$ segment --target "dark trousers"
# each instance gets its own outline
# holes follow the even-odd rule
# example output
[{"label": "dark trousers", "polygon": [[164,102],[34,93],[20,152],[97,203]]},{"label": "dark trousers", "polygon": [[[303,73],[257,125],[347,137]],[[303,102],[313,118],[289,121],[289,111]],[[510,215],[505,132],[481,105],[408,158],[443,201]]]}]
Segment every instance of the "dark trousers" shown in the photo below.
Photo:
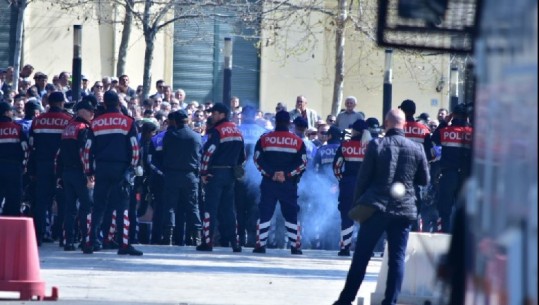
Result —
[{"label": "dark trousers", "polygon": [[451,233],[451,219],[453,208],[459,192],[462,186],[463,180],[463,176],[460,170],[455,168],[446,168],[441,170],[442,175],[439,182],[438,201],[438,209],[442,224],[442,233]]},{"label": "dark trousers", "polygon": [[411,221],[405,219],[391,218],[378,211],[369,219],[362,224],[357,237],[357,248],[354,253],[352,261],[347,277],[345,285],[335,305],[346,304],[351,304],[355,299],[358,291],[365,276],[367,267],[374,248],[384,230],[387,234],[388,250],[388,272],[386,285],[385,298],[381,305],[395,305],[400,291],[404,275],[405,257],[406,248],[411,225]]},{"label": "dark trousers", "polygon": [[[124,228],[124,211],[128,210],[129,202],[129,192],[125,185],[124,176],[128,165],[123,163],[102,162],[96,164],[95,175],[95,183],[93,200],[94,204],[92,215],[91,242],[93,244],[97,240],[104,217],[110,217],[110,214],[105,214],[109,207],[115,208],[117,212],[117,235],[122,236]],[[118,241],[125,245],[127,242]]]},{"label": "dark trousers", "polygon": [[211,246],[217,218],[222,227],[221,237],[234,243],[237,243],[236,226],[236,218],[234,204],[234,190],[235,178],[232,169],[226,168],[220,168],[216,169],[212,169],[211,173],[212,177],[210,177],[208,182],[205,187],[205,200],[203,242]]},{"label": "dark trousers", "polygon": [[257,233],[257,247],[262,247],[266,246],[267,239],[272,217],[278,200],[280,204],[282,213],[285,220],[285,225],[287,232],[288,239],[292,247],[300,248],[300,230],[297,219],[300,208],[297,202],[298,197],[297,192],[297,183],[290,181],[286,181],[282,183],[271,180],[267,178],[263,178],[261,185],[261,200],[259,205],[260,217]]},{"label": "dark trousers", "polygon": [[349,212],[353,203],[353,199],[355,186],[356,182],[356,176],[344,176],[339,183],[339,200],[338,209],[340,213],[341,221],[341,230],[340,249],[349,249],[352,242],[352,238],[354,223],[348,216],[348,212]]},{"label": "dark trousers", "polygon": [[14,162],[0,162],[0,203],[2,198],[5,198],[5,202],[2,211],[2,216],[20,216],[21,212],[22,186],[22,165]]},{"label": "dark trousers", "polygon": [[[63,176],[65,203],[64,228],[66,243],[71,244],[75,243],[76,232],[80,232],[83,240],[87,233],[86,224],[86,216],[90,211],[92,204],[92,199],[90,196],[90,192],[87,186],[87,178],[81,169],[64,169]],[[80,204],[77,210],[77,198]],[[78,217],[78,226],[75,225]]]},{"label": "dark trousers", "polygon": [[45,162],[41,161],[36,163],[36,179],[38,182],[36,186],[36,202],[32,207],[36,233],[36,237],[39,245],[44,237],[46,227],[46,215],[47,211],[51,211],[53,200],[56,190],[56,178],[54,172],[54,162],[53,160]]},{"label": "dark trousers", "polygon": [[235,203],[236,213],[240,243],[243,246],[248,243],[253,247],[256,237],[256,222],[259,217],[259,214],[257,202],[257,194],[248,188],[248,184],[244,181],[237,181],[235,185]]},{"label": "dark trousers", "polygon": [[163,199],[162,199],[164,184],[164,178],[160,175],[153,172],[149,182],[149,194],[146,195],[147,200],[151,201],[151,205],[153,209],[152,221],[151,244],[160,244],[163,237]]},{"label": "dark trousers", "polygon": [[[169,170],[164,173],[165,177],[163,200],[162,218],[164,221],[164,227],[170,227],[174,225],[184,227],[184,222],[173,224],[169,212],[172,209],[175,215],[182,215],[181,219],[185,219],[187,234],[191,236],[201,231],[201,224],[200,215],[198,207],[198,191],[199,177],[193,172],[173,171]],[[180,242],[183,236],[177,236]],[[182,235],[185,233],[181,230]]]}]

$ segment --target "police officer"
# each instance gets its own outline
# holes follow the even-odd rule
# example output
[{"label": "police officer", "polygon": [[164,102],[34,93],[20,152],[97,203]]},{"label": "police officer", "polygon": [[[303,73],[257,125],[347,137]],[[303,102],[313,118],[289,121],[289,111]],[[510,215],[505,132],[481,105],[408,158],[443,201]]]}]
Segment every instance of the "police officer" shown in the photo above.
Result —
[{"label": "police officer", "polygon": [[254,162],[262,175],[260,208],[260,217],[257,230],[257,243],[253,253],[265,253],[268,233],[272,217],[278,200],[280,202],[282,213],[285,219],[285,224],[289,241],[291,245],[291,254],[302,254],[301,248],[300,229],[297,219],[299,210],[299,206],[297,202],[298,194],[298,182],[306,168],[307,160],[305,143],[299,137],[289,131],[290,115],[287,111],[280,111],[275,115],[276,125],[275,130],[264,135],[256,142],[254,157]]},{"label": "police officer", "polygon": [[468,175],[470,170],[469,166],[471,157],[472,134],[473,132],[472,128],[468,123],[468,117],[467,110],[464,104],[459,104],[455,108],[450,116],[450,125],[436,129],[432,137],[432,141],[437,145],[441,145],[441,157],[440,161],[441,177],[439,181],[438,202],[438,210],[441,218],[442,226],[442,232],[447,233],[451,232],[451,217],[454,203],[465,179]]},{"label": "police officer", "polygon": [[[404,129],[405,133],[405,137],[423,146],[428,161],[432,159],[431,151],[433,147],[431,139],[431,133],[429,128],[425,124],[418,122],[414,119],[414,115],[416,111],[416,103],[409,99],[405,99],[399,107],[405,114],[406,120]],[[416,193],[417,201],[416,201],[418,213],[422,210],[422,199],[420,187],[416,185],[414,188]],[[412,226],[412,231],[418,231],[419,227],[418,222],[414,222]]]},{"label": "police officer", "polygon": [[229,109],[224,103],[217,103],[210,109],[214,126],[208,132],[208,139],[204,146],[201,167],[201,176],[202,182],[205,186],[205,199],[203,243],[197,247],[197,251],[212,251],[212,241],[215,224],[215,219],[219,210],[219,221],[223,229],[221,236],[232,243],[233,252],[241,252],[241,247],[237,239],[236,226],[236,218],[234,204],[234,188],[235,180],[241,176],[241,167],[245,160],[244,142],[241,132],[236,125],[228,120]]},{"label": "police officer", "polygon": [[102,223],[104,214],[108,206],[116,205],[119,232],[118,236],[122,238],[117,242],[121,245],[118,251],[118,255],[134,255],[138,256],[144,254],[129,244],[128,236],[129,232],[129,219],[128,210],[130,193],[128,185],[129,173],[138,163],[139,155],[136,126],[133,119],[120,113],[120,104],[118,94],[113,91],[107,91],[104,95],[104,104],[107,111],[92,121],[90,134],[85,149],[84,160],[86,173],[90,176],[90,180],[95,179],[95,185],[93,198],[94,202],[91,225],[90,246],[83,247],[83,252],[88,254],[93,253],[93,247],[96,242],[98,233]]},{"label": "police officer", "polygon": [[41,245],[44,236],[46,223],[46,212],[51,210],[53,199],[56,189],[56,183],[54,165],[54,160],[57,152],[60,146],[61,138],[64,129],[72,118],[71,116],[64,112],[65,95],[61,92],[57,91],[51,93],[48,98],[49,111],[34,119],[31,126],[29,135],[30,155],[30,163],[29,170],[38,182],[36,188],[36,202],[32,207],[38,245]]},{"label": "police officer", "polygon": [[336,152],[333,163],[333,169],[335,177],[339,180],[339,201],[338,208],[341,218],[341,235],[339,256],[350,256],[350,248],[352,241],[354,222],[348,217],[348,213],[353,204],[353,200],[354,190],[358,173],[363,160],[368,142],[372,139],[367,123],[363,120],[359,119],[352,124],[352,134],[351,139],[343,142]]},{"label": "police officer", "polygon": [[[318,249],[324,249],[329,250],[337,247],[338,231],[338,216],[327,212],[334,211],[334,206],[337,205],[338,197],[338,182],[333,173],[333,163],[337,150],[341,143],[342,131],[336,126],[331,126],[328,130],[328,138],[327,143],[318,148],[314,160],[314,167],[317,171],[319,180],[322,185],[328,186],[329,194],[325,194],[325,199],[315,203],[317,215],[324,215],[324,221],[316,221],[314,231],[315,236],[313,241],[313,248]],[[335,232],[335,236],[331,235]]]},{"label": "police officer", "polygon": [[[63,132],[60,147],[58,154],[57,163],[58,176],[62,178],[65,198],[65,209],[64,224],[65,240],[64,251],[72,251],[76,250],[75,241],[75,234],[80,232],[82,237],[83,243],[87,240],[87,216],[90,212],[92,201],[90,192],[88,186],[90,182],[84,172],[84,163],[83,155],[90,130],[90,123],[94,115],[94,105],[91,100],[96,98],[92,96],[86,96],[75,106],[76,116],[66,127]],[[78,215],[79,226],[74,226]],[[77,198],[80,204],[79,209],[77,214]]]},{"label": "police officer", "polygon": [[[160,244],[169,245],[171,244],[172,228],[167,228],[166,238],[164,238],[163,229],[163,201],[162,197],[163,193],[164,178],[162,169],[163,165],[163,156],[162,149],[163,140],[166,130],[165,130],[152,137],[147,158],[147,161],[150,168],[148,192],[146,195],[146,200],[151,202],[153,210],[152,221],[151,244]],[[170,118],[169,120],[169,125],[171,124]],[[171,214],[166,217],[171,217]],[[167,129],[172,127],[168,126]]]},{"label": "police officer", "polygon": [[[179,110],[169,114],[169,118],[174,119],[169,121],[170,128],[167,130],[163,139],[163,170],[164,176],[163,213],[167,213],[172,208],[176,214],[185,215],[186,225],[187,237],[195,241],[196,245],[199,245],[201,240],[201,223],[198,205],[198,192],[199,176],[201,153],[201,136],[188,127],[188,114],[183,110]],[[173,225],[169,221],[166,214],[163,218],[165,222],[165,227]]]},{"label": "police officer", "polygon": [[0,102],[0,195],[0,199],[5,198],[4,205],[2,209],[2,216],[19,216],[21,207],[22,185],[22,179],[23,169],[26,164],[28,151],[28,145],[26,137],[20,125],[12,121],[13,113],[13,109],[11,105],[6,102]]},{"label": "police officer", "polygon": [[242,122],[239,128],[244,138],[246,157],[246,162],[245,167],[246,175],[244,179],[236,181],[235,188],[235,198],[236,214],[237,218],[240,243],[243,246],[247,244],[251,247],[254,247],[256,240],[256,222],[258,218],[258,213],[259,187],[261,178],[257,171],[252,158],[254,153],[254,147],[260,136],[267,131],[255,122],[256,109],[249,105],[242,108]]}]

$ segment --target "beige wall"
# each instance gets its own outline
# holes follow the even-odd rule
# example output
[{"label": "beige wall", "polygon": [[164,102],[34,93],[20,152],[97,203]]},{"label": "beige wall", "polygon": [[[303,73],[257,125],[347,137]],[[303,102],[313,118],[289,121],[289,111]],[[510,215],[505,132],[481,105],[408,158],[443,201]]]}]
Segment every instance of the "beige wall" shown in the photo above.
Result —
[{"label": "beige wall", "polygon": [[[295,97],[300,93],[308,98],[308,107],[315,109],[323,119],[331,110],[335,61],[335,37],[333,27],[329,25],[329,20],[319,15],[314,15],[309,18],[312,22],[308,30],[317,33],[310,49],[298,54],[292,54],[290,46],[296,44],[299,48],[308,44],[300,39],[305,36],[306,27],[298,24],[283,26],[279,37],[287,36],[286,45],[278,43],[266,45],[267,38],[275,38],[269,33],[263,33],[260,86],[261,90],[261,108],[265,111],[273,111],[277,102],[284,102],[290,110],[295,104]],[[393,107],[397,107],[402,100],[409,98],[417,102],[417,113],[426,112],[432,116],[436,115],[438,108],[447,106],[448,102],[447,93],[448,85],[439,93],[434,89],[442,76],[448,74],[448,55],[425,56],[395,51],[393,61]],[[373,40],[351,28],[350,23],[346,34],[344,97],[352,95],[357,97],[359,102],[356,110],[362,111],[367,115],[382,118],[382,98],[384,55],[384,49],[377,47]],[[438,100],[438,105],[430,106],[433,99]]]},{"label": "beige wall", "polygon": [[[288,20],[277,37],[267,30],[261,34],[260,104],[263,111],[274,111],[276,102],[284,102],[290,109],[294,107],[296,95],[306,95],[310,108],[314,109],[324,118],[330,112],[334,77],[334,33],[328,19],[314,14],[307,21],[312,35],[305,37],[305,27],[293,20]],[[72,71],[72,28],[74,24],[83,24],[83,72],[92,82],[104,75],[115,75],[118,47],[121,37],[121,25],[111,25],[105,22],[99,25],[94,17],[84,20],[84,16],[99,15],[96,8],[73,11],[65,11],[49,3],[40,1],[30,3],[27,11],[24,47],[24,63],[30,63],[39,71],[47,73],[50,78],[64,70]],[[418,113],[425,112],[435,115],[438,108],[447,106],[447,84],[440,94],[434,90],[443,74],[448,79],[447,56],[418,56],[395,51],[393,68],[393,106],[397,107],[404,98],[412,98],[418,105]],[[352,29],[347,29],[344,96],[355,95],[359,101],[357,109],[369,116],[381,117],[384,50],[376,47],[372,40]],[[172,27],[157,36],[152,72],[152,93],[154,83],[159,77],[172,84],[173,39]],[[126,69],[134,88],[142,82],[145,43],[140,29],[134,27],[128,52]],[[114,9],[103,7],[98,12],[108,12],[108,18],[114,18]],[[123,19],[123,12],[116,11],[117,20]],[[431,99],[438,99],[438,106],[431,106]]]},{"label": "beige wall", "polygon": [[[73,43],[73,24],[82,24],[83,39],[82,44],[82,72],[90,79],[91,83],[105,75],[111,76],[115,74],[117,59],[117,52],[121,37],[122,25],[111,25],[104,22],[100,26],[94,17],[84,20],[84,16],[97,15],[97,8],[81,10],[62,10],[48,2],[35,1],[28,6],[25,21],[24,46],[24,63],[31,63],[37,71],[41,71],[49,75],[49,80],[52,80],[52,75],[56,75],[63,71],[72,71]],[[126,72],[130,77],[132,87],[142,84],[145,43],[140,29],[134,27],[131,37],[127,57]],[[158,78],[162,78],[169,82],[172,80],[172,43],[167,38],[171,36],[163,32],[157,36],[152,70],[154,83]],[[115,10],[110,7],[103,7],[99,10],[109,12],[109,18],[113,18]],[[117,20],[123,19],[123,12],[117,10],[116,15]]]}]

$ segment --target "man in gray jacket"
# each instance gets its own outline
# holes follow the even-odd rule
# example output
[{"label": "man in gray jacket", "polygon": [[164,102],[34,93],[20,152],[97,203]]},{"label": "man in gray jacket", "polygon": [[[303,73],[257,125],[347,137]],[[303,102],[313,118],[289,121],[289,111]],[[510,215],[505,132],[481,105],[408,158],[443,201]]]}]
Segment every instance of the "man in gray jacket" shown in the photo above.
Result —
[{"label": "man in gray jacket", "polygon": [[374,140],[369,143],[365,155],[358,177],[354,197],[354,205],[363,205],[374,210],[374,213],[361,224],[356,243],[358,247],[355,252],[344,288],[334,305],[351,305],[365,276],[367,266],[376,243],[384,231],[387,233],[388,248],[390,248],[385,296],[382,305],[396,305],[404,275],[404,265],[405,251],[412,222],[417,219],[417,212],[414,185],[427,185],[430,179],[427,160],[422,146],[406,138],[404,134],[405,114],[400,110],[394,109],[387,114],[385,119],[386,133],[384,138]]}]

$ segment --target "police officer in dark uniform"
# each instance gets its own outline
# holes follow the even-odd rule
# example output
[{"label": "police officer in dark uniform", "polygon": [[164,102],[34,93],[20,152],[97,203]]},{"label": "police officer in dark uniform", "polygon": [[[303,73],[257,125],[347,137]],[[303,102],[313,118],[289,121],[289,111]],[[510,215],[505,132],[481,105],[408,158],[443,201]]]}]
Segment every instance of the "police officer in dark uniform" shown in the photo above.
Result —
[{"label": "police officer in dark uniform", "polygon": [[279,111],[275,117],[276,125],[275,130],[264,135],[256,142],[254,157],[255,164],[262,175],[261,192],[261,200],[259,205],[260,217],[257,228],[257,243],[253,253],[265,253],[268,233],[277,202],[280,202],[282,213],[285,219],[285,224],[291,248],[291,254],[302,254],[301,248],[300,229],[297,219],[300,207],[297,202],[298,194],[298,182],[306,168],[307,162],[306,148],[301,138],[289,131],[290,115],[287,111]]},{"label": "police officer in dark uniform", "polygon": [[[152,223],[151,244],[162,244],[169,245],[171,244],[172,228],[168,228],[166,233],[166,238],[164,238],[163,217],[163,194],[164,178],[162,169],[163,167],[163,154],[162,149],[163,140],[166,130],[165,130],[152,137],[149,149],[147,160],[149,166],[151,170],[149,173],[148,190],[149,192],[145,195],[147,201],[151,201],[152,209],[153,207]],[[172,123],[169,119],[169,125]],[[167,129],[172,128],[170,125]],[[171,217],[169,214],[167,217]]]},{"label": "police officer in dark uniform", "polygon": [[[94,105],[91,100],[96,98],[92,96],[87,96],[75,105],[76,117],[67,125],[62,134],[62,138],[57,160],[57,175],[62,178],[65,198],[65,207],[64,224],[65,240],[64,251],[72,251],[76,250],[75,239],[77,233],[81,233],[83,243],[87,241],[87,217],[90,213],[92,202],[88,185],[90,181],[84,173],[84,160],[83,155],[90,130],[90,123],[94,115]],[[78,215],[79,226],[75,226]],[[77,213],[77,199],[80,205]]]},{"label": "police officer in dark uniform", "polygon": [[[431,133],[429,128],[424,124],[420,122],[416,122],[414,115],[416,111],[416,103],[409,99],[405,99],[399,107],[405,114],[406,119],[405,128],[404,126],[405,137],[423,146],[427,160],[431,160],[432,156],[431,151],[433,147],[431,140]],[[422,210],[422,199],[420,187],[416,185],[414,188],[416,193],[417,200],[416,202],[418,213]],[[418,222],[414,222],[412,226],[412,231],[419,231],[419,226]]]},{"label": "police officer in dark uniform", "polygon": [[133,119],[121,113],[119,98],[115,91],[107,91],[104,95],[104,104],[107,111],[92,121],[90,134],[86,145],[84,157],[85,165],[85,170],[90,179],[95,179],[95,185],[93,198],[94,202],[91,225],[90,246],[83,248],[83,252],[88,254],[93,253],[93,247],[96,243],[98,233],[102,223],[104,214],[108,206],[116,205],[118,224],[117,236],[121,238],[117,241],[121,245],[118,251],[118,255],[134,255],[139,256],[144,254],[129,244],[129,217],[128,212],[130,193],[130,186],[128,180],[132,178],[129,174],[138,163],[139,155],[136,126]]},{"label": "police officer in dark uniform", "polygon": [[432,137],[432,141],[437,145],[441,145],[441,157],[440,161],[441,177],[439,181],[438,204],[438,210],[441,218],[442,226],[442,232],[447,233],[451,232],[451,218],[453,211],[453,207],[461,187],[470,170],[469,166],[471,155],[472,135],[473,131],[467,120],[468,116],[465,104],[459,104],[455,108],[451,115],[450,125],[435,130]]},{"label": "police officer in dark uniform", "polygon": [[338,208],[341,218],[341,235],[339,256],[350,256],[350,248],[352,241],[354,222],[348,217],[348,213],[353,204],[353,199],[357,176],[365,154],[365,150],[369,141],[372,139],[367,123],[364,120],[360,119],[352,124],[352,134],[351,139],[343,142],[336,152],[333,163],[333,168],[335,176],[339,181],[339,203]]},{"label": "police officer in dark uniform", "polygon": [[205,204],[203,226],[203,244],[197,246],[197,251],[212,251],[212,240],[215,227],[215,217],[219,214],[218,220],[222,227],[221,237],[230,241],[234,252],[241,252],[236,230],[236,218],[234,204],[234,188],[235,180],[241,176],[241,170],[245,159],[244,142],[241,132],[234,123],[228,120],[229,109],[224,103],[217,103],[210,109],[214,126],[208,132],[208,139],[204,146],[201,167],[201,176],[202,182],[205,186]]},{"label": "police officer in dark uniform", "polygon": [[[312,243],[313,248],[320,249],[332,250],[337,248],[338,232],[338,215],[329,213],[326,211],[334,211],[334,206],[337,205],[338,197],[338,182],[333,173],[333,163],[337,150],[341,143],[342,131],[336,126],[331,126],[328,131],[328,139],[327,143],[319,147],[314,158],[314,167],[322,184],[328,186],[329,194],[325,199],[315,203],[315,207],[316,213],[320,214],[324,213],[326,221],[322,222],[318,222],[314,224],[314,239]],[[323,222],[323,226],[319,225]]]},{"label": "police officer in dark uniform", "polygon": [[0,102],[0,195],[0,199],[5,198],[4,205],[2,209],[2,216],[19,216],[21,209],[22,183],[22,176],[27,159],[28,149],[27,139],[20,125],[12,121],[13,113],[13,109],[11,105],[6,102]]},{"label": "police officer in dark uniform", "polygon": [[257,171],[252,158],[254,153],[254,147],[260,136],[267,131],[255,122],[256,109],[251,106],[245,106],[242,110],[242,121],[239,127],[244,138],[246,157],[246,162],[245,167],[246,175],[244,179],[236,181],[235,188],[235,198],[236,214],[237,218],[240,243],[243,246],[247,244],[253,248],[256,241],[256,222],[258,218],[258,213],[259,187],[261,178]]},{"label": "police officer in dark uniform", "polygon": [[64,112],[65,97],[63,93],[57,91],[51,93],[48,98],[49,111],[41,115],[33,120],[30,130],[29,144],[31,148],[29,170],[38,182],[36,188],[36,202],[32,207],[38,245],[41,245],[44,236],[46,223],[46,212],[51,210],[56,188],[54,161],[56,154],[60,146],[61,138],[64,129],[72,118],[71,116]]},{"label": "police officer in dark uniform", "polygon": [[[163,139],[163,170],[164,176],[163,213],[168,214],[169,210],[173,209],[176,214],[185,215],[187,237],[195,241],[195,245],[199,245],[201,241],[201,223],[198,205],[198,192],[199,176],[201,153],[201,139],[200,135],[187,126],[188,122],[188,114],[183,110],[179,110],[169,114],[169,118],[174,118],[170,120],[168,125],[172,127],[167,130]],[[164,214],[165,227],[173,225],[169,222],[171,218]]]}]

